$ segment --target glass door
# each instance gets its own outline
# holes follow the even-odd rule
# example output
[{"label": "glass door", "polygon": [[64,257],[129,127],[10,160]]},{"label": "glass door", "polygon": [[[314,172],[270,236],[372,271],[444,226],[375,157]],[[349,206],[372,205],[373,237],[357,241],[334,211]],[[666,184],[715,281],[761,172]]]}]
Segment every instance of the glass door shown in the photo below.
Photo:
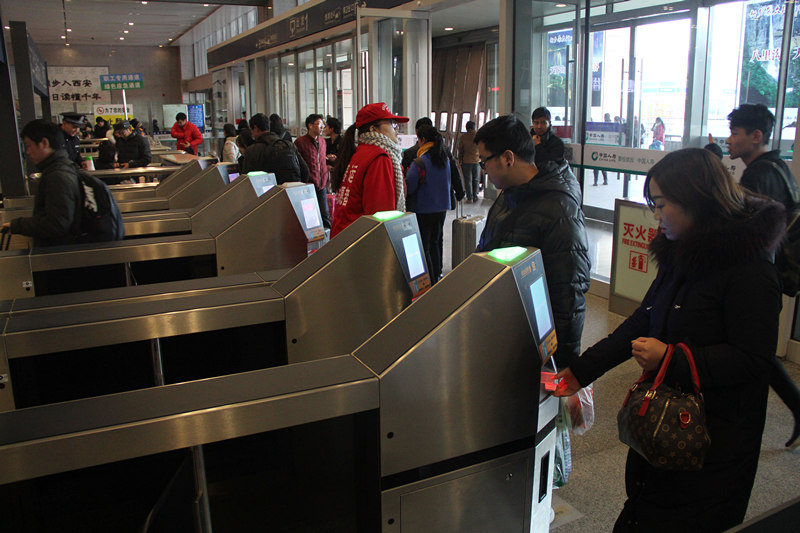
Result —
[{"label": "glass door", "polygon": [[642,159],[651,160],[652,156],[638,150],[675,150],[683,146],[691,36],[691,19],[671,17],[657,21],[635,19],[623,26],[591,32],[589,47],[591,74],[586,131],[586,166],[584,199],[587,215],[602,220],[613,221],[614,199],[619,198],[641,199],[643,195],[641,172],[631,171],[629,163]]}]

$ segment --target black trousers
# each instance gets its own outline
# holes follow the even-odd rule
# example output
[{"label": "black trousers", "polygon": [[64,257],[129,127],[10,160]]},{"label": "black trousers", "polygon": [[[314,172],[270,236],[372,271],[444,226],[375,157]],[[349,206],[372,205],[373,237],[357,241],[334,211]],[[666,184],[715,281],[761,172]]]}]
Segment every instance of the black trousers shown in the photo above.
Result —
[{"label": "black trousers", "polygon": [[443,228],[446,215],[446,211],[434,213],[417,214],[417,218],[427,265],[432,284],[436,283],[441,277],[442,269],[443,243]]}]

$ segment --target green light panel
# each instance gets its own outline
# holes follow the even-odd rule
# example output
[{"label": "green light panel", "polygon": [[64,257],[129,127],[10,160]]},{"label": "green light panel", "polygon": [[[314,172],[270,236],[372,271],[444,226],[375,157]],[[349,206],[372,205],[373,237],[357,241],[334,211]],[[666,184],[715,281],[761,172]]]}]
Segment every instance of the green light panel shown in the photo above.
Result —
[{"label": "green light panel", "polygon": [[375,218],[383,222],[397,218],[404,215],[406,213],[399,211],[396,210],[392,211],[387,211],[377,212],[372,215]]},{"label": "green light panel", "polygon": [[488,255],[494,259],[501,262],[511,262],[527,252],[527,248],[516,246],[514,247],[498,248],[488,252]]},{"label": "green light panel", "polygon": [[267,172],[261,171],[252,171],[246,174],[250,177],[261,176],[266,176],[267,174]]}]

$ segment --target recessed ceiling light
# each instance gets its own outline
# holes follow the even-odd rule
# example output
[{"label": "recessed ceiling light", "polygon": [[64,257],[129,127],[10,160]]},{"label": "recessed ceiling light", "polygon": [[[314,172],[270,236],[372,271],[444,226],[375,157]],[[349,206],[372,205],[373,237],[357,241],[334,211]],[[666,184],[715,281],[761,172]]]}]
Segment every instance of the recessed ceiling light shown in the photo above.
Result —
[{"label": "recessed ceiling light", "polygon": [[555,8],[556,7],[560,8],[567,7],[567,4],[559,3],[560,4],[555,4]]},{"label": "recessed ceiling light", "polygon": [[66,31],[68,32],[72,32],[72,29],[71,28],[67,28]]},{"label": "recessed ceiling light", "polygon": [[124,35],[125,34],[127,34],[130,32],[127,30],[123,30]]},{"label": "recessed ceiling light", "polygon": [[122,37],[119,37],[119,40],[123,40],[126,38]]},{"label": "recessed ceiling light", "polygon": [[65,43],[66,46],[70,46],[70,43]]},{"label": "recessed ceiling light", "polygon": [[170,41],[171,41],[174,39],[172,38],[167,39]]},{"label": "recessed ceiling light", "polygon": [[147,5],[148,3],[148,2],[143,0],[141,3],[143,5]]},{"label": "recessed ceiling light", "polygon": [[128,22],[129,27],[130,26],[133,26],[134,24],[134,22]]},{"label": "recessed ceiling light", "polygon": [[444,29],[444,31],[452,31],[455,29],[452,27],[446,27],[442,29]]},{"label": "recessed ceiling light", "polygon": [[10,26],[7,25],[3,27],[5,28],[3,29],[10,30]]},{"label": "recessed ceiling light", "polygon": [[203,4],[204,7],[209,7],[209,4]]},{"label": "recessed ceiling light", "polygon": [[61,35],[60,38],[62,39],[66,39],[66,36],[65,35]]},{"label": "recessed ceiling light", "polygon": [[158,47],[163,47],[163,44],[159,44],[161,45],[158,45]]}]

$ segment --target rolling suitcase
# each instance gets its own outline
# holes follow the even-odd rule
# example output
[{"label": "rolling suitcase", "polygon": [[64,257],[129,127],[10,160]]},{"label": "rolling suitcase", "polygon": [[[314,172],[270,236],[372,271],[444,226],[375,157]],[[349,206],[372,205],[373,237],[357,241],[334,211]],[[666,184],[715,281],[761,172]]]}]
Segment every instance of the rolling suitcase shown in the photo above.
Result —
[{"label": "rolling suitcase", "polygon": [[[458,216],[458,213],[452,224],[452,241],[451,268],[454,268],[475,251],[480,237],[485,225],[486,220],[484,216],[480,215],[471,216],[465,215]],[[463,202],[459,202],[456,206],[461,207]]]}]

